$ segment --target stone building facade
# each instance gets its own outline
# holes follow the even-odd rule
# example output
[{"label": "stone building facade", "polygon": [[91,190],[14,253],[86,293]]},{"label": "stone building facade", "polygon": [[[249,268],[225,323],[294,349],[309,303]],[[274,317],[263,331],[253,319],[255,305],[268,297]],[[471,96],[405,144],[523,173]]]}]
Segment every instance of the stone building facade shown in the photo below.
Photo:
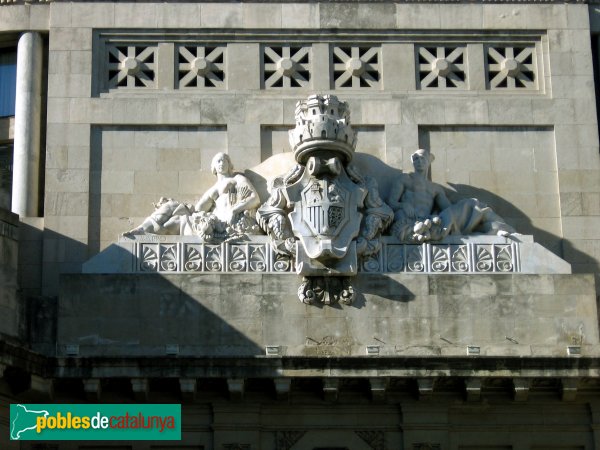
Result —
[{"label": "stone building facade", "polygon": [[[594,2],[168,2],[18,1],[0,2],[0,51],[17,51],[16,116],[0,119],[0,140],[13,184],[2,182],[4,209],[0,210],[0,334],[0,423],[2,448],[40,449],[461,449],[598,449],[600,344],[596,303],[600,270],[600,163],[595,75],[600,27],[600,8]],[[269,175],[278,175],[289,146],[287,132],[295,126],[295,103],[315,93],[334,94],[349,104],[358,151],[385,163],[382,170],[412,171],[410,154],[422,146],[436,156],[430,178],[458,197],[475,197],[492,206],[510,225],[550,251],[535,264],[573,270],[502,273],[497,264],[487,273],[403,269],[357,275],[359,297],[352,306],[312,306],[297,302],[297,274],[199,270],[172,274],[82,269],[118,240],[120,234],[139,224],[161,196],[193,203],[214,183],[210,160],[224,150],[237,169],[252,177],[264,203]],[[183,403],[183,441],[165,443],[9,442],[8,404],[18,402]],[[380,173],[380,189],[385,198],[388,173]],[[140,241],[161,250],[161,239]],[[534,257],[522,251],[519,265]]]}]

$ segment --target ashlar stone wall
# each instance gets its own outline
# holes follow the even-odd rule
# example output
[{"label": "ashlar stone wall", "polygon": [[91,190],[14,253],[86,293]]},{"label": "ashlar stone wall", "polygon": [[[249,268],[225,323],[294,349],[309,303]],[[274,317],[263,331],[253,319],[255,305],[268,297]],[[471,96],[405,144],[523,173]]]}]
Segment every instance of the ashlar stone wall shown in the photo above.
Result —
[{"label": "ashlar stone wall", "polygon": [[293,125],[295,101],[315,92],[331,92],[350,103],[353,123],[360,132],[358,150],[376,155],[395,168],[410,170],[410,155],[419,145],[429,146],[437,158],[433,165],[433,180],[456,187],[461,195],[475,195],[497,207],[509,222],[570,261],[577,272],[598,272],[600,215],[600,167],[588,6],[583,4],[437,4],[351,3],[344,5],[324,3],[280,4],[226,3],[54,2],[44,5],[3,5],[0,9],[0,33],[33,29],[49,33],[48,108],[45,185],[43,286],[45,294],[56,294],[59,273],[80,271],[81,263],[116,240],[117,234],[130,228],[151,211],[151,202],[166,194],[185,201],[196,199],[213,180],[206,163],[217,149],[227,150],[239,170],[253,167],[273,154],[287,151],[285,133]]}]

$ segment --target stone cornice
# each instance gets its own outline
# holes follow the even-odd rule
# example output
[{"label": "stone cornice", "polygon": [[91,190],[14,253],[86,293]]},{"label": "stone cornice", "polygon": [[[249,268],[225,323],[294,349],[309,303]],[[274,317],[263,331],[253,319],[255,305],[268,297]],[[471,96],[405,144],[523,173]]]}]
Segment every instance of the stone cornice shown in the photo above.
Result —
[{"label": "stone cornice", "polygon": [[[447,356],[364,357],[99,357],[56,358],[35,353],[16,343],[0,340],[0,369],[7,383],[0,387],[0,393],[13,395],[17,392],[53,399],[54,393],[53,386],[61,380],[69,380],[69,384],[78,380],[83,383],[88,401],[99,401],[103,380],[117,377],[130,382],[134,392],[147,398],[148,392],[137,392],[136,387],[149,385],[150,379],[178,379],[180,388],[173,387],[173,392],[179,391],[184,398],[193,399],[196,383],[200,380],[226,380],[230,397],[242,396],[244,381],[250,379],[271,379],[275,384],[278,398],[289,395],[290,380],[295,378],[301,387],[306,383],[321,383],[325,400],[336,400],[339,391],[346,383],[361,379],[375,402],[384,399],[387,393],[391,396],[417,393],[419,398],[428,398],[436,391],[444,392],[457,391],[469,401],[477,401],[487,394],[501,391],[518,401],[526,401],[530,392],[560,394],[563,400],[573,400],[578,396],[596,395],[600,388],[600,358],[584,356],[573,357]],[[122,395],[129,395],[126,388]]]},{"label": "stone cornice", "polygon": [[336,377],[353,376],[382,376],[408,378],[419,377],[529,377],[542,378],[565,377],[597,377],[600,372],[600,358],[594,357],[464,357],[460,356],[360,357],[168,357],[144,358],[124,357],[52,358],[56,373],[47,375],[59,378],[112,377],[118,374],[141,377],[150,377],[158,375],[165,377],[194,377],[203,378],[241,376],[254,377],[298,377],[331,376]]},{"label": "stone cornice", "polygon": [[119,373],[124,376],[130,376],[201,377],[212,377],[231,376],[232,372],[242,371],[251,376],[308,376],[308,371],[342,377],[349,374],[371,376],[375,370],[381,376],[410,377],[451,376],[510,377],[518,376],[541,377],[571,376],[576,377],[597,377],[600,373],[600,358],[584,356],[531,357],[509,356],[458,356],[338,357],[255,357],[108,357],[86,357],[60,358],[41,355],[15,343],[0,339],[0,366],[12,366],[43,377],[64,378],[111,377]]}]

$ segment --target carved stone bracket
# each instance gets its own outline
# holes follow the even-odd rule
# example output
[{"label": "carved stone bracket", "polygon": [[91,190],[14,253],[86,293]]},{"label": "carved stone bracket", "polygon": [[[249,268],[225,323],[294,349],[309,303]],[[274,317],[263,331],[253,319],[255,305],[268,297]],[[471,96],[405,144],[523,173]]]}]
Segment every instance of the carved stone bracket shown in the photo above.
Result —
[{"label": "carved stone bracket", "polygon": [[291,378],[274,378],[274,385],[277,399],[282,400],[288,400],[291,388]]},{"label": "carved stone bracket", "polygon": [[481,396],[482,380],[479,378],[468,378],[464,380],[465,386],[466,400],[470,402],[481,401]]},{"label": "carved stone bracket", "polygon": [[98,378],[92,378],[83,380],[84,388],[85,395],[87,400],[91,402],[99,402],[101,397],[102,389],[101,380]]},{"label": "carved stone bracket", "polygon": [[514,400],[519,402],[526,401],[528,398],[531,385],[531,379],[527,378],[514,378],[513,380]]},{"label": "carved stone bracket", "polygon": [[431,398],[434,390],[435,380],[434,378],[417,378],[417,384],[419,395],[419,399],[422,400]]},{"label": "carved stone bracket", "polygon": [[180,387],[182,398],[187,401],[194,401],[197,391],[197,380],[194,378],[180,378],[179,383],[180,383]]},{"label": "carved stone bracket", "polygon": [[561,381],[562,401],[574,401],[577,395],[579,379],[575,378],[562,378]]},{"label": "carved stone bracket", "polygon": [[371,395],[374,402],[384,402],[386,395],[386,391],[389,383],[389,379],[382,377],[378,377],[369,379]]},{"label": "carved stone bracket", "polygon": [[318,304],[331,305],[340,302],[348,305],[352,303],[355,297],[354,290],[351,284],[351,278],[347,277],[304,277],[302,282],[298,289],[298,297],[303,303],[310,304]]},{"label": "carved stone bracket", "polygon": [[54,399],[54,384],[53,379],[44,378],[37,375],[31,374],[31,383],[30,390],[34,392],[39,395],[43,396],[49,399]]},{"label": "carved stone bracket", "polygon": [[131,379],[132,390],[134,395],[135,400],[141,402],[147,402],[148,398],[149,390],[149,380],[146,378],[138,378],[140,379],[134,378],[136,379]]},{"label": "carved stone bracket", "polygon": [[242,378],[227,378],[227,383],[230,399],[233,401],[240,401],[243,399],[245,388],[245,380]]}]

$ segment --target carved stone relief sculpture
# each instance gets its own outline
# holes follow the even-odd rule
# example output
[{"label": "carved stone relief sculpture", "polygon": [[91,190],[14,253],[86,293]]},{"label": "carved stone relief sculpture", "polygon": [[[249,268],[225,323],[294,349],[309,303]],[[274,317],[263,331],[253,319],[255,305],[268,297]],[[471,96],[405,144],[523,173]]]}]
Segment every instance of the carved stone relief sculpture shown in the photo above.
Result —
[{"label": "carved stone relief sculpture", "polygon": [[[357,138],[351,126],[349,106],[333,95],[313,95],[297,103],[295,114],[296,127],[288,133],[294,159],[279,167],[291,167],[288,172],[271,178],[267,185],[268,198],[261,204],[258,191],[247,176],[234,172],[230,157],[222,152],[212,159],[211,169],[217,180],[194,205],[163,197],[155,205],[155,210],[138,226],[123,234],[138,262],[134,264],[138,271],[199,272],[296,272],[303,277],[298,290],[299,299],[308,304],[352,303],[355,295],[352,278],[359,272],[383,273],[390,272],[507,272],[520,270],[519,241],[514,238],[515,230],[488,206],[478,199],[468,198],[450,201],[443,186],[429,180],[429,168],[435,157],[427,150],[419,149],[411,157],[414,168],[413,173],[400,173],[386,166],[391,172],[383,177],[375,167],[380,161],[367,161],[355,154]],[[466,236],[479,234],[496,235],[485,239]],[[377,179],[386,187],[380,194]]]},{"label": "carved stone relief sculpture", "polygon": [[402,242],[412,242],[439,241],[450,234],[469,235],[474,233],[493,234],[504,236],[515,233],[514,229],[509,225],[486,204],[476,199],[463,199],[455,203],[451,203],[441,185],[429,181],[428,176],[430,166],[435,156],[422,148],[412,154],[411,158],[414,168],[414,173],[404,174],[394,183],[388,198],[388,204],[394,209],[394,222],[390,233],[395,236]]},{"label": "carved stone relief sculpture", "polygon": [[261,233],[255,218],[256,208],[260,205],[260,200],[255,188],[245,176],[234,172],[230,157],[224,153],[219,153],[212,159],[211,170],[217,178],[217,182],[205,193],[195,205],[181,203],[170,198],[162,198],[155,205],[155,211],[138,226],[123,234],[128,236],[148,233],[170,235],[196,235],[207,241],[223,241],[241,237],[250,234]]}]

